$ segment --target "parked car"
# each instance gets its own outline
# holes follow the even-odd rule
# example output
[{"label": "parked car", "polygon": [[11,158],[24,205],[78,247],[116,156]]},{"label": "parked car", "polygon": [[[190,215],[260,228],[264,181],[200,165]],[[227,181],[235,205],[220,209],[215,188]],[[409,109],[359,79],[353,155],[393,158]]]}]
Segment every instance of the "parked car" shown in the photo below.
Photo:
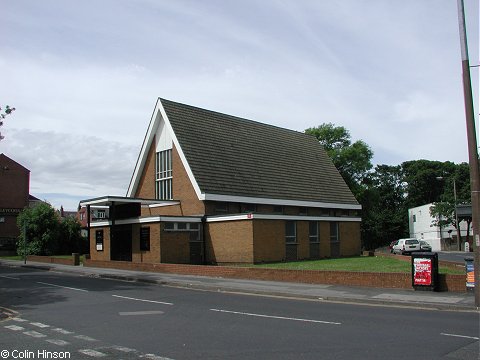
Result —
[{"label": "parked car", "polygon": [[392,253],[397,254],[409,254],[416,251],[420,251],[420,243],[417,239],[413,238],[408,238],[404,239],[400,239],[394,244]]},{"label": "parked car", "polygon": [[431,245],[427,242],[423,240],[418,241],[420,242],[420,247],[421,251],[425,251],[430,252],[432,251],[432,249]]}]

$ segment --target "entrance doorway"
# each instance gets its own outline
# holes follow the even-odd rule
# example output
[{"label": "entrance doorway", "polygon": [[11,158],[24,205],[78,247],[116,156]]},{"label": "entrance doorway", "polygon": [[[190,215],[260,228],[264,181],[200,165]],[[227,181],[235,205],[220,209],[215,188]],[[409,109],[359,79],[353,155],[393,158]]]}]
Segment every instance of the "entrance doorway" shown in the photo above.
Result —
[{"label": "entrance doorway", "polygon": [[111,260],[120,261],[132,261],[132,225],[124,225],[122,226],[115,226],[112,232],[113,236],[111,240]]}]

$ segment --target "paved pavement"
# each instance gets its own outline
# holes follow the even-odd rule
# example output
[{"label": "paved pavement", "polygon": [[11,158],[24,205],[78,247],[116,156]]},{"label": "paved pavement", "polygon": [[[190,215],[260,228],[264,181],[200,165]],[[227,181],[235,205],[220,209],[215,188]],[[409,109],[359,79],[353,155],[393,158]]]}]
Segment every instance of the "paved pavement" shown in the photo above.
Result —
[{"label": "paved pavement", "polygon": [[79,274],[84,276],[88,276],[138,282],[154,283],[163,285],[213,291],[219,291],[252,294],[267,296],[277,296],[337,302],[390,306],[412,307],[436,310],[471,311],[480,311],[475,306],[474,296],[473,292],[458,293],[450,292],[416,291],[412,289],[394,289],[308,284],[266,281],[233,279],[199,276],[191,276],[171,274],[147,272],[62,265],[58,264],[48,264],[28,261],[26,265],[21,261],[0,259],[0,266],[10,266],[34,268],[49,271],[55,271]]}]

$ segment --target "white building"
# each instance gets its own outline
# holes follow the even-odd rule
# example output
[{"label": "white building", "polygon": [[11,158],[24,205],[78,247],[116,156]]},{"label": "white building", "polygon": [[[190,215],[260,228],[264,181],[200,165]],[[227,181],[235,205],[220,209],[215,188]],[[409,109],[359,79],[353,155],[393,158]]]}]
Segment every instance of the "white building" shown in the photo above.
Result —
[{"label": "white building", "polygon": [[[418,239],[427,241],[432,247],[432,251],[451,250],[458,250],[458,240],[456,228],[452,225],[440,228],[439,226],[433,224],[435,218],[430,213],[430,209],[433,205],[433,203],[428,204],[413,208],[408,210],[409,222],[409,228],[410,236]],[[460,221],[460,227],[461,235],[464,239],[467,233],[467,225],[466,221]]]}]

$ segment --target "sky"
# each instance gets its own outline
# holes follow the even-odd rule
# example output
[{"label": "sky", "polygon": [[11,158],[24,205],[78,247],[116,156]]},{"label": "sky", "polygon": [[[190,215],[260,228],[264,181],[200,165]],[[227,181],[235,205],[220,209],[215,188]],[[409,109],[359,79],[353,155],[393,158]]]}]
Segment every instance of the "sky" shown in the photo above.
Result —
[{"label": "sky", "polygon": [[[374,152],[373,164],[398,165],[405,161],[423,159],[460,163],[468,161],[457,4],[457,0],[261,0],[192,0],[0,0],[2,12],[0,51],[0,106],[13,105],[17,110],[3,121],[0,151],[30,170],[30,193],[58,208],[75,211],[80,200],[109,195],[125,196],[157,97],[300,131],[326,123],[344,126],[350,133],[352,141],[364,140]],[[465,0],[470,65],[479,65],[479,0]],[[478,90],[479,68],[471,68],[476,113],[478,119]]]}]

